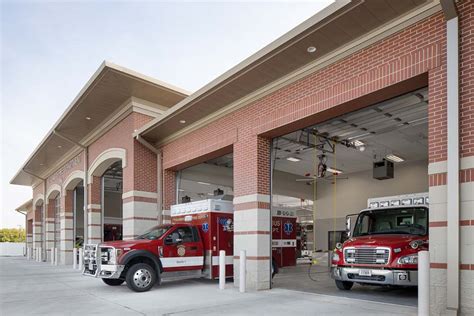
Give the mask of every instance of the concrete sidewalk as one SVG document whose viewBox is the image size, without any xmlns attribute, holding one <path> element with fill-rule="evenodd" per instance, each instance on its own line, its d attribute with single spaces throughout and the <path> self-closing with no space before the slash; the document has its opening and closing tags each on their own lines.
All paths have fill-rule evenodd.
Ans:
<svg viewBox="0 0 474 316">
<path fill-rule="evenodd" d="M 26 315 L 37 314 L 60 315 L 112 315 L 273 315 L 335 315 L 339 314 L 364 315 L 416 315 L 416 308 L 405 306 L 373 302 L 279 289 L 241 294 L 229 282 L 225 291 L 219 291 L 217 282 L 206 280 L 190 280 L 166 282 L 146 293 L 133 293 L 124 285 L 117 287 L 106 286 L 101 280 L 86 277 L 68 267 L 53 267 L 48 264 L 29 261 L 21 257 L 0 257 L 0 310 L 2 315 Z"/>
</svg>

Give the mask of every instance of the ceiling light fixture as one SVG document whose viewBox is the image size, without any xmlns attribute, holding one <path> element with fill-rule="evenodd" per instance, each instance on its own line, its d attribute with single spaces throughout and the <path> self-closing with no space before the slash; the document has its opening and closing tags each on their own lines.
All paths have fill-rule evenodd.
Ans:
<svg viewBox="0 0 474 316">
<path fill-rule="evenodd" d="M 354 140 L 356 141 L 353 141 L 354 146 L 356 146 L 356 147 L 365 145 L 365 143 L 359 140 Z"/>
<path fill-rule="evenodd" d="M 198 184 L 207 185 L 212 185 L 210 183 L 204 182 L 197 182 Z"/>
<path fill-rule="evenodd" d="M 293 162 L 298 162 L 302 160 L 300 158 L 292 157 L 287 157 L 286 160 Z"/>
<path fill-rule="evenodd" d="M 309 53 L 313 53 L 317 51 L 316 47 L 312 46 L 310 46 L 307 48 L 307 52 Z"/>
<path fill-rule="evenodd" d="M 59 149 L 63 147 L 60 145 L 58 145 L 57 148 L 59 148 Z"/>
<path fill-rule="evenodd" d="M 180 120 L 179 123 L 184 124 L 187 122 L 184 120 Z"/>
<path fill-rule="evenodd" d="M 386 159 L 397 163 L 405 161 L 405 159 L 401 157 L 394 154 L 388 154 L 390 155 L 386 155 L 385 158 Z"/>
<path fill-rule="evenodd" d="M 327 171 L 334 174 L 340 174 L 344 172 L 341 170 L 329 167 L 327 167 L 326 171 Z"/>
<path fill-rule="evenodd" d="M 91 120 L 91 117 L 87 116 L 84 118 L 87 120 Z"/>
</svg>

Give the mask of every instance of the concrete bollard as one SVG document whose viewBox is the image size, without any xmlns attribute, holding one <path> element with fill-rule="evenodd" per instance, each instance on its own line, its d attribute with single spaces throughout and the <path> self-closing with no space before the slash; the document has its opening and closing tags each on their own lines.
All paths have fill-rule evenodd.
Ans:
<svg viewBox="0 0 474 316">
<path fill-rule="evenodd" d="M 74 270 L 77 269 L 77 258 L 78 254 L 77 250 L 78 250 L 77 248 L 73 248 L 73 268 Z"/>
<path fill-rule="evenodd" d="M 35 258 L 34 258 L 36 262 L 39 262 L 39 258 L 38 260 L 39 256 L 39 248 L 35 248 L 35 256 L 34 254 Z"/>
<path fill-rule="evenodd" d="M 220 290 L 224 290 L 225 289 L 226 275 L 226 264 L 225 260 L 226 258 L 226 253 L 224 250 L 220 250 L 219 255 L 219 288 Z"/>
<path fill-rule="evenodd" d="M 430 286 L 430 260 L 429 251 L 419 251 L 418 254 L 418 316 L 429 316 Z"/>
<path fill-rule="evenodd" d="M 83 248 L 79 248 L 79 256 L 78 269 L 82 271 L 83 267 Z"/>
<path fill-rule="evenodd" d="M 246 290 L 246 252 L 245 250 L 241 250 L 240 255 L 240 263 L 239 288 L 239 292 L 244 293 Z"/>
<path fill-rule="evenodd" d="M 43 257 L 42 254 L 43 254 L 42 251 L 42 247 L 39 247 L 38 252 L 38 262 L 42 262 Z"/>
<path fill-rule="evenodd" d="M 51 248 L 50 251 L 50 259 L 51 265 L 54 265 L 54 249 L 56 248 Z"/>
<path fill-rule="evenodd" d="M 58 248 L 54 248 L 54 265 L 57 266 L 58 266 Z"/>
</svg>

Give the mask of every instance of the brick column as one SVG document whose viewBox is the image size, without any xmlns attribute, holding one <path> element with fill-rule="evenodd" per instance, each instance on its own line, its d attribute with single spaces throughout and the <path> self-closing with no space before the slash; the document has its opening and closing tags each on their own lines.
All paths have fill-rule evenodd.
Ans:
<svg viewBox="0 0 474 316">
<path fill-rule="evenodd" d="M 40 205 L 35 205 L 34 208 L 33 230 L 33 248 L 36 249 L 41 247 L 42 249 L 43 245 L 43 235 L 42 222 L 43 208 L 44 204 Z M 33 252 L 33 255 L 36 260 L 36 252 Z"/>
<path fill-rule="evenodd" d="M 102 218 L 101 195 L 101 178 L 96 176 L 92 176 L 91 180 L 92 182 L 88 184 L 88 192 L 87 219 L 87 226 L 88 238 L 87 243 L 99 243 L 103 240 L 102 231 Z"/>
<path fill-rule="evenodd" d="M 132 239 L 159 223 L 157 186 L 157 159 L 156 154 L 138 142 L 134 140 L 133 149 L 133 163 L 131 161 L 123 171 L 123 186 L 124 190 L 122 195 L 123 203 L 123 240 Z"/>
<path fill-rule="evenodd" d="M 74 220 L 73 214 L 74 192 L 71 190 L 66 190 L 61 198 L 60 223 L 60 242 L 59 263 L 65 265 L 71 265 L 73 261 L 73 257 L 72 255 L 74 244 L 73 219 Z"/>
<path fill-rule="evenodd" d="M 135 191 L 130 191 L 123 194 L 123 240 L 132 239 L 141 234 L 150 228 L 158 224 L 157 196 L 157 192 Z"/>
<path fill-rule="evenodd" d="M 241 138 L 234 146 L 234 205 L 235 209 L 234 218 L 234 283 L 237 287 L 239 283 L 239 258 L 241 250 L 246 250 L 247 260 L 247 288 L 261 290 L 269 289 L 271 280 L 270 275 L 271 258 L 270 235 L 271 220 L 270 211 L 270 139 L 255 136 Z"/>
<path fill-rule="evenodd" d="M 32 248 L 33 246 L 33 224 L 34 218 L 33 219 L 27 219 L 26 222 L 26 247 L 28 248 Z M 33 218 L 34 216 L 34 214 L 33 213 Z M 34 213 L 34 211 L 32 212 Z"/>
<path fill-rule="evenodd" d="M 55 199 L 47 199 L 46 210 L 47 210 L 46 215 L 46 227 L 45 231 L 46 241 L 45 248 L 46 246 L 46 258 L 45 258 L 47 262 L 50 262 L 51 258 L 51 248 L 54 247 L 55 227 L 54 223 L 55 207 Z"/>
<path fill-rule="evenodd" d="M 171 205 L 177 204 L 176 197 L 176 172 L 172 170 L 164 170 L 163 179 L 164 184 L 162 192 L 163 196 L 163 201 L 162 224 L 171 223 L 171 219 L 170 212 Z"/>
</svg>

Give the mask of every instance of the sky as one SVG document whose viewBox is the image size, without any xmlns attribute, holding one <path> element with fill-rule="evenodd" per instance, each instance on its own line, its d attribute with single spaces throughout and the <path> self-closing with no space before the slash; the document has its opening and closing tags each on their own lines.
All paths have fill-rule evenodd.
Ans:
<svg viewBox="0 0 474 316">
<path fill-rule="evenodd" d="M 0 171 L 0 228 L 24 226 L 24 217 L 13 210 L 32 197 L 31 187 L 10 185 L 9 182 L 59 117 L 103 61 L 107 60 L 190 91 L 195 91 L 333 2 L 329 0 L 297 1 L 168 1 L 44 1 L 0 0 L 1 11 L 0 28 L 1 35 L 0 56 L 1 116 Z"/>
</svg>

